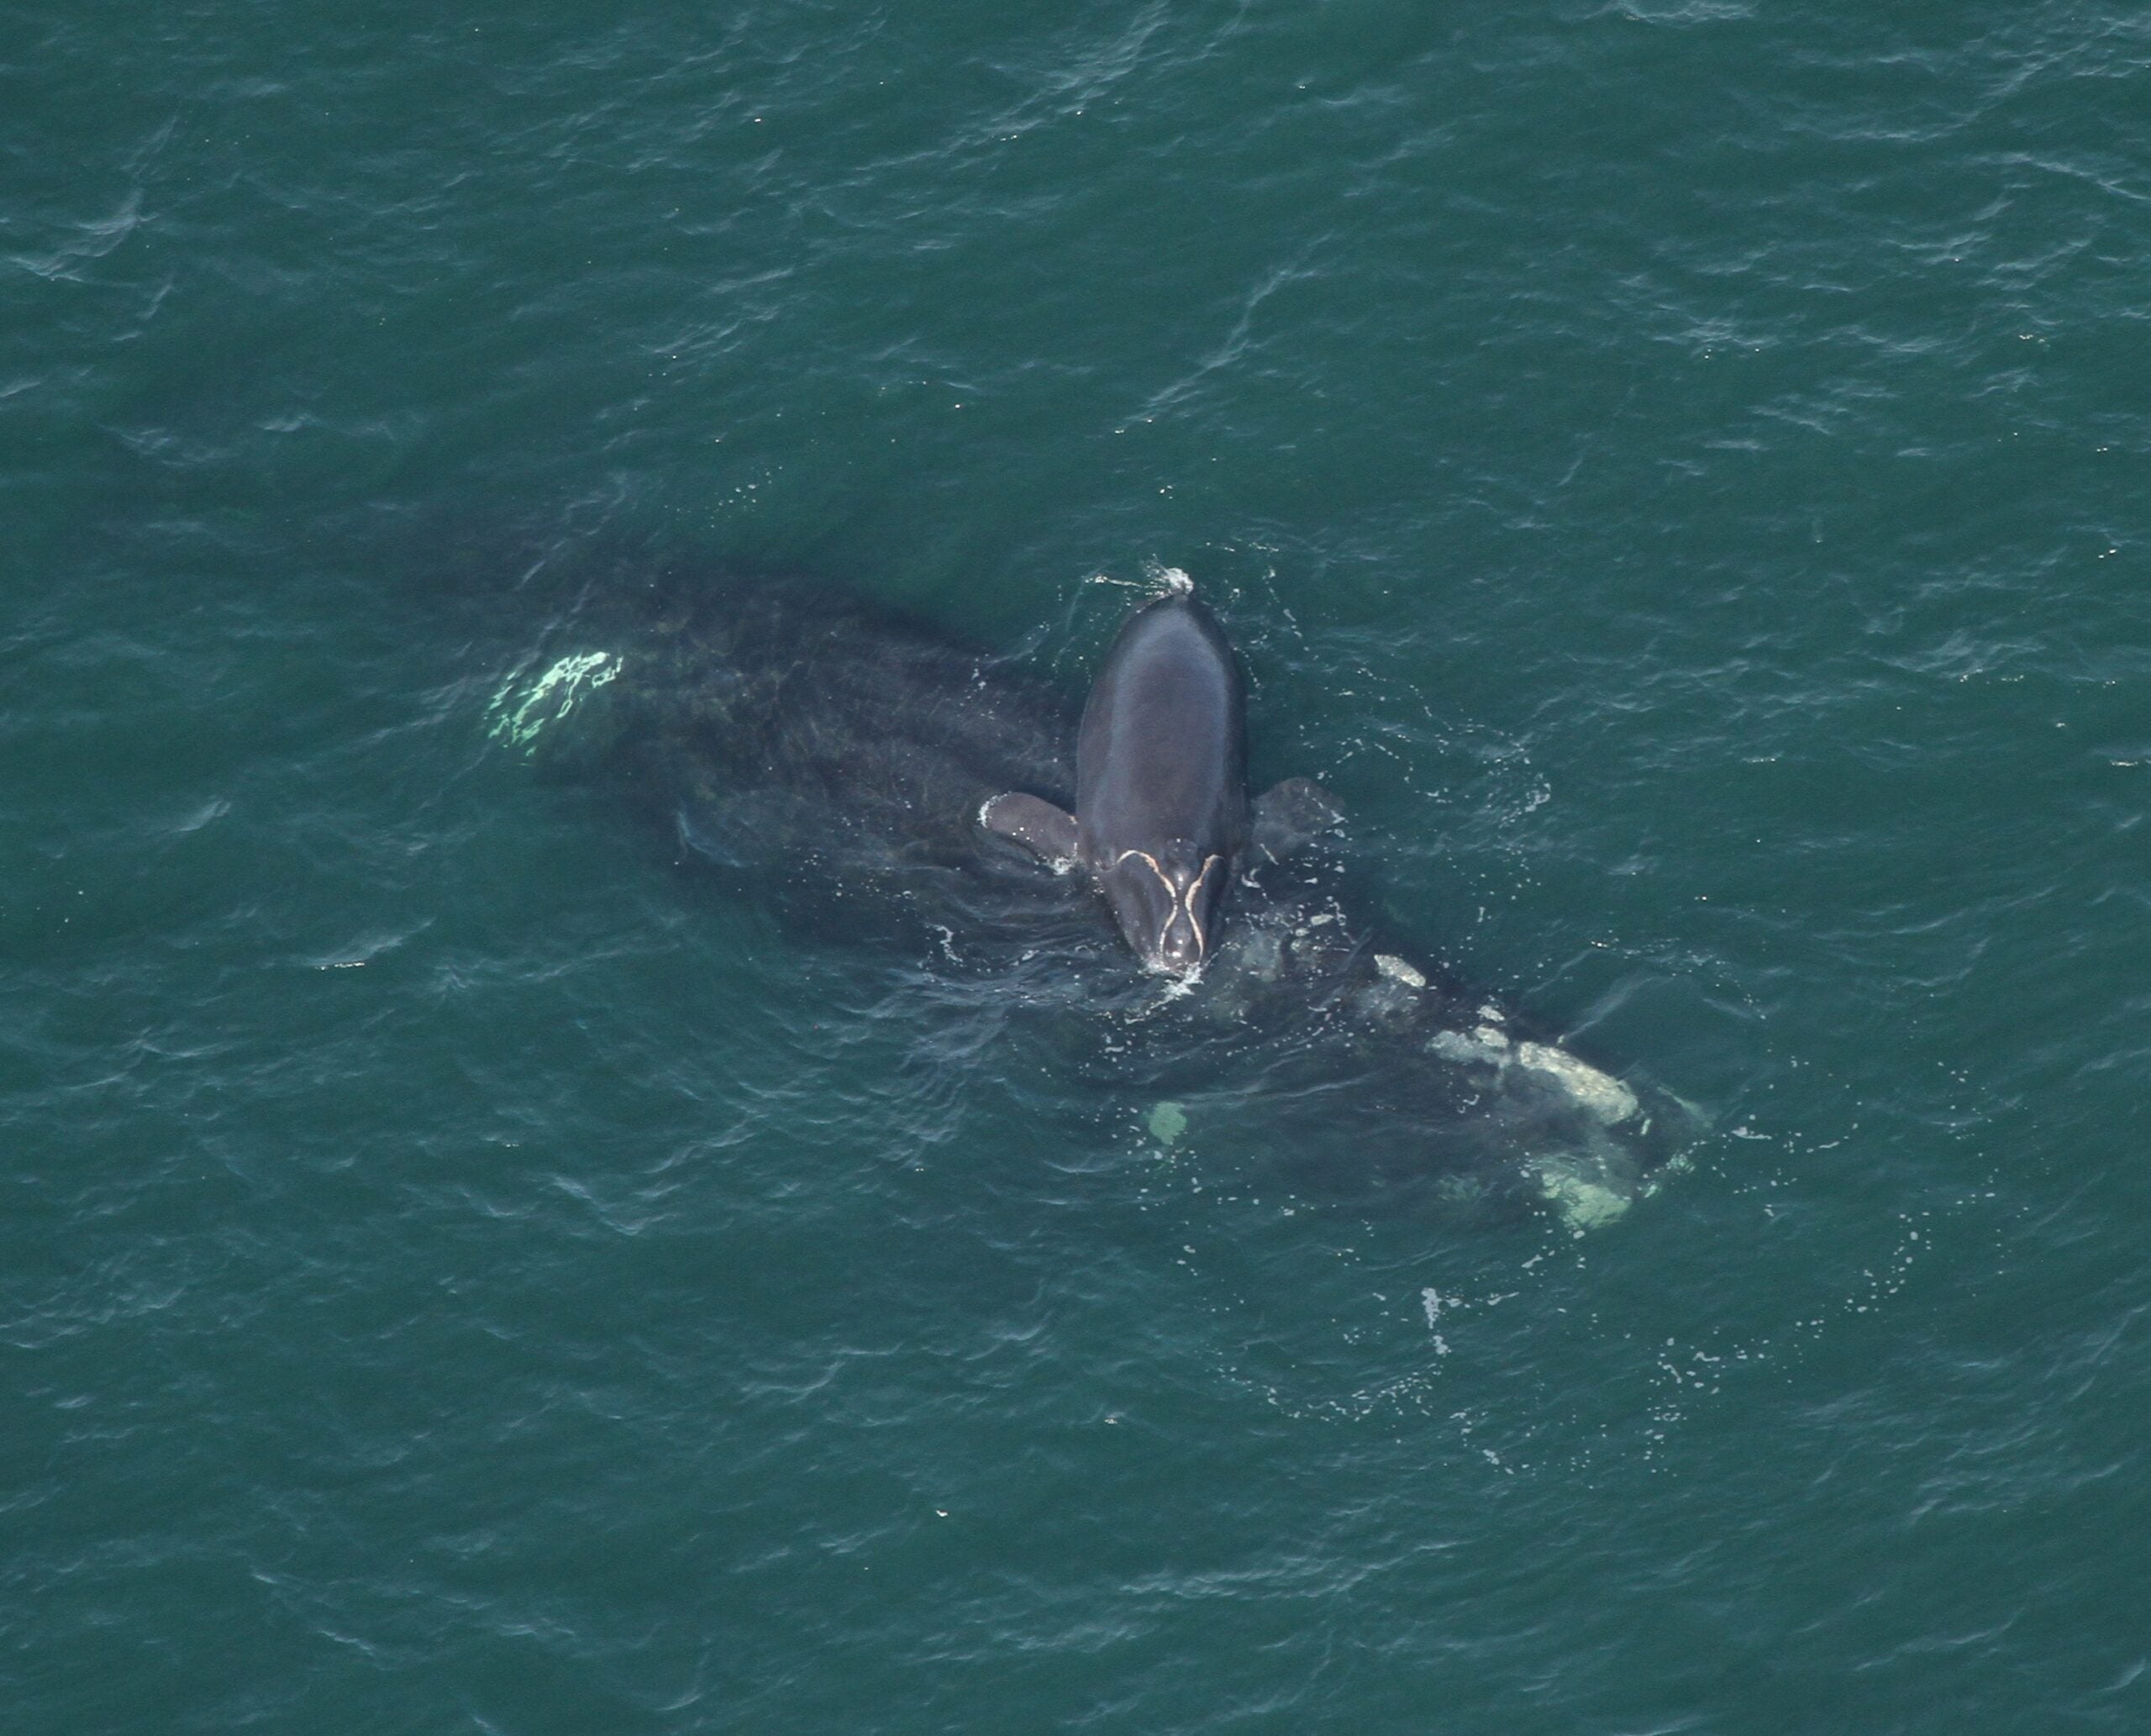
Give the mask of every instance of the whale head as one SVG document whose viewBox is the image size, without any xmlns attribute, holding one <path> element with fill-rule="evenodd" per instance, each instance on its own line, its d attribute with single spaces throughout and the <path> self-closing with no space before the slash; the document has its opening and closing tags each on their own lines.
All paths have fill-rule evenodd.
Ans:
<svg viewBox="0 0 2151 1736">
<path fill-rule="evenodd" d="M 1188 976 L 1200 970 L 1210 955 L 1215 932 L 1215 918 L 1227 877 L 1224 855 L 1177 840 L 1151 850 L 1123 849 L 1104 866 L 1097 876 L 1124 937 L 1146 969 L 1164 974 Z"/>
</svg>

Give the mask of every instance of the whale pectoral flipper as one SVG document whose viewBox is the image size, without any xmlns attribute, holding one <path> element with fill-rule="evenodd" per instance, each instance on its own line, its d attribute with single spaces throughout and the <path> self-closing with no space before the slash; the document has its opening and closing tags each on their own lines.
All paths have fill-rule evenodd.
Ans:
<svg viewBox="0 0 2151 1736">
<path fill-rule="evenodd" d="M 1296 777 L 1283 780 L 1257 799 L 1252 806 L 1251 843 L 1255 850 L 1271 860 L 1281 860 L 1305 847 L 1318 834 L 1338 825 L 1344 817 L 1336 802 L 1324 788 L 1308 778 Z"/>
<path fill-rule="evenodd" d="M 1072 815 L 1035 796 L 1022 793 L 1006 793 L 990 799 L 980 810 L 980 823 L 989 831 L 1024 844 L 1058 870 L 1077 859 L 1077 823 Z"/>
</svg>

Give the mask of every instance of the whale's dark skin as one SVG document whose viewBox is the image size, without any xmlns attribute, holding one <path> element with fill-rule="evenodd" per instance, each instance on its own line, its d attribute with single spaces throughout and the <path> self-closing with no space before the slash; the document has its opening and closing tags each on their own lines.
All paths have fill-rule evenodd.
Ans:
<svg viewBox="0 0 2151 1736">
<path fill-rule="evenodd" d="M 1137 614 L 1093 688 L 1097 753 L 1068 694 L 1009 660 L 967 647 L 940 629 L 802 580 L 661 577 L 598 591 L 557 622 L 495 702 L 513 715 L 543 699 L 544 726 L 519 745 L 551 779 L 602 787 L 645 815 L 676 855 L 765 907 L 816 950 L 844 950 L 850 972 L 914 1021 L 936 1055 L 991 1037 L 1104 1091 L 1181 1103 L 1208 1137 L 1277 1152 L 1352 1155 L 1306 1185 L 1479 1217 L 1549 1207 L 1570 1216 L 1577 1196 L 1618 1206 L 1643 1195 L 1694 1130 L 1682 1106 L 1639 1079 L 1626 1085 L 1575 1060 L 1554 1033 L 1366 923 L 1338 851 L 1294 849 L 1335 820 L 1312 785 L 1293 779 L 1250 805 L 1239 785 L 1239 676 L 1206 618 L 1171 598 Z M 1040 829 L 1002 829 L 1050 858 L 1076 860 L 1081 826 L 1060 802 L 1102 816 L 1105 839 L 1166 858 L 1169 844 L 1231 857 L 1228 907 L 1196 899 L 1207 963 L 1165 989 L 1130 964 L 1086 887 L 1046 872 L 980 823 L 1008 802 Z M 547 673 L 571 665 L 597 670 L 567 704 Z M 1158 748 L 1193 739 L 1208 745 L 1178 760 Z"/>
<path fill-rule="evenodd" d="M 1234 655 L 1213 617 L 1189 593 L 1163 597 L 1129 617 L 1101 665 L 1085 708 L 1078 740 L 1076 808 L 1073 816 L 1033 794 L 1011 792 L 985 804 L 979 817 L 987 829 L 1024 844 L 1049 861 L 1080 864 L 1096 879 L 1128 945 L 1149 969 L 1181 976 L 1201 969 L 1216 949 L 1222 902 L 1253 839 L 1247 792 L 1244 688 Z M 1327 820 L 1327 800 L 1306 780 L 1291 780 L 1263 801 L 1265 837 L 1282 846 L 1295 817 Z"/>
</svg>

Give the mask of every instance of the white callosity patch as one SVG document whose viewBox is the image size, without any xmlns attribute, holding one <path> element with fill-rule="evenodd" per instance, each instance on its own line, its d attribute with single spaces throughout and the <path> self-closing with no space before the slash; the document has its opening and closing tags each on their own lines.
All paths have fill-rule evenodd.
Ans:
<svg viewBox="0 0 2151 1736">
<path fill-rule="evenodd" d="M 1412 989 L 1424 989 L 1428 981 L 1423 973 L 1403 959 L 1391 955 L 1376 955 L 1375 963 L 1383 975 Z"/>
<path fill-rule="evenodd" d="M 565 718 L 580 701 L 613 681 L 621 673 L 622 660 L 612 652 L 587 652 L 560 658 L 530 687 L 520 689 L 518 677 L 511 676 L 488 705 L 489 735 L 528 750 L 542 729 Z"/>
<path fill-rule="evenodd" d="M 1510 1059 L 1510 1044 L 1505 1034 L 1491 1024 L 1482 1024 L 1473 1031 L 1444 1030 L 1438 1033 L 1429 1042 L 1430 1049 L 1446 1059 L 1460 1063 L 1502 1064 Z"/>
<path fill-rule="evenodd" d="M 1487 1022 L 1470 1031 L 1444 1030 L 1429 1039 L 1430 1050 L 1451 1061 L 1501 1065 L 1512 1063 L 1544 1075 L 1559 1085 L 1576 1103 L 1606 1127 L 1617 1126 L 1636 1114 L 1640 1106 L 1633 1091 L 1616 1078 L 1553 1045 L 1528 1042 L 1514 1043 L 1496 1025 Z"/>
<path fill-rule="evenodd" d="M 1517 1044 L 1516 1057 L 1519 1064 L 1554 1077 L 1581 1106 L 1607 1127 L 1614 1126 L 1634 1115 L 1639 1106 L 1635 1094 L 1618 1080 L 1555 1047 L 1527 1042 Z"/>
</svg>

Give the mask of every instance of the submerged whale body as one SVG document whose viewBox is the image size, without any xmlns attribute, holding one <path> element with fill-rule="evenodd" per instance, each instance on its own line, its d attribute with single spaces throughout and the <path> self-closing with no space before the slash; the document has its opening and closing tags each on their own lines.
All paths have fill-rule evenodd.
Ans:
<svg viewBox="0 0 2151 1736">
<path fill-rule="evenodd" d="M 1070 1069 L 1156 1102 L 1165 1144 L 1182 1127 L 1275 1154 L 1294 1185 L 1337 1196 L 1423 1201 L 1472 1215 L 1547 1208 L 1578 1229 L 1611 1221 L 1655 1186 L 1696 1129 L 1693 1114 L 1668 1094 L 1595 1067 L 1490 997 L 1375 939 L 1337 892 L 1337 862 L 1291 850 L 1335 816 L 1304 779 L 1247 803 L 1238 672 L 1221 632 L 1190 598 L 1169 597 L 1134 615 L 1103 665 L 1082 718 L 1058 687 L 918 623 L 796 581 L 671 587 L 584 609 L 500 689 L 491 728 L 553 773 L 622 793 L 680 842 L 683 856 L 746 882 L 822 938 L 911 949 L 970 1000 L 998 991 L 1053 1026 L 1050 1045 Z M 1086 863 L 1090 876 L 1040 873 L 1031 853 Z M 1175 974 L 1166 988 L 1129 965 L 1121 935 L 1142 962 Z M 1144 874 L 1123 902 L 1111 874 L 1132 865 Z M 1122 934 L 1107 927 L 1087 877 L 1096 879 Z"/>
</svg>

